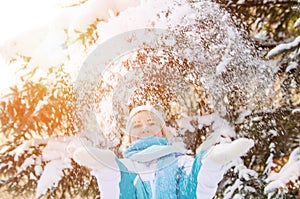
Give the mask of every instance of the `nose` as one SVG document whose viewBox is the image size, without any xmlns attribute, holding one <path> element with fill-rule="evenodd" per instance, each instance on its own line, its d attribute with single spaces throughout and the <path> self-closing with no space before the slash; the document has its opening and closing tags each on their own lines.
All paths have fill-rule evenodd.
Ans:
<svg viewBox="0 0 300 199">
<path fill-rule="evenodd" d="M 143 125 L 142 129 L 142 133 L 149 133 L 149 129 L 147 125 Z"/>
</svg>

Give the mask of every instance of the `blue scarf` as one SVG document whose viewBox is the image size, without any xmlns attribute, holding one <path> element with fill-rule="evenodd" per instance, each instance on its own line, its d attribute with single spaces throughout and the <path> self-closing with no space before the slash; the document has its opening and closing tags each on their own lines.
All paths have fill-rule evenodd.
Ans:
<svg viewBox="0 0 300 199">
<path fill-rule="evenodd" d="M 177 199 L 176 189 L 177 191 L 177 182 L 176 175 L 178 171 L 177 160 L 175 156 L 177 154 L 169 154 L 169 155 L 159 158 L 157 163 L 157 167 L 155 183 L 156 188 L 155 194 L 157 199 Z M 125 158 L 130 158 L 134 154 L 142 151 L 154 145 L 164 145 L 162 146 L 170 145 L 167 139 L 159 137 L 153 136 L 148 136 L 150 137 L 145 137 L 138 140 L 133 143 L 123 154 Z M 150 188 L 147 183 L 140 181 L 139 183 L 145 184 L 141 187 L 138 183 L 137 189 L 143 187 L 149 190 L 137 190 L 137 193 L 148 193 L 151 192 Z M 150 197 L 143 194 L 143 197 L 139 194 L 138 198 L 147 198 Z"/>
<path fill-rule="evenodd" d="M 134 154 L 142 151 L 145 149 L 154 145 L 161 145 L 159 146 L 165 145 L 169 145 L 167 139 L 159 137 L 153 136 L 147 136 L 149 137 L 144 137 L 134 142 L 127 148 L 123 154 L 124 157 L 127 158 L 128 158 Z"/>
</svg>

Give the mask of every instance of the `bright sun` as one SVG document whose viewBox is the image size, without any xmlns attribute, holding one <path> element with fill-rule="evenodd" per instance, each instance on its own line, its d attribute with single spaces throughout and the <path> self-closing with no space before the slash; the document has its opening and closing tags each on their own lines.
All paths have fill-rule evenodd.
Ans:
<svg viewBox="0 0 300 199">
<path fill-rule="evenodd" d="M 58 8 L 58 0 L 48 0 L 44 1 L 36 0 L 25 0 L 27 1 L 19 0 L 9 0 L 11 1 L 4 0 L 0 0 L 0 25 L 1 29 L 0 36 L 0 45 L 7 40 L 11 38 L 21 34 L 32 29 L 43 25 L 53 18 Z"/>
<path fill-rule="evenodd" d="M 0 34 L 0 47 L 6 42 L 25 33 L 25 32 L 41 27 L 51 21 L 57 14 L 59 10 L 59 0 L 25 0 L 27 1 L 19 0 L 0 0 L 0 25 L 1 29 Z M 16 68 L 10 64 L 9 68 L 0 54 L 0 96 L 11 86 L 15 84 L 15 73 Z"/>
</svg>

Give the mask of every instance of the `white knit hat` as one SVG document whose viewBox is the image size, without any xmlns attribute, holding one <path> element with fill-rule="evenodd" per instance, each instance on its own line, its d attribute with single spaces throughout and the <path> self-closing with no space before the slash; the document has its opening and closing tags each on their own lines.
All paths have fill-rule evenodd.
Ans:
<svg viewBox="0 0 300 199">
<path fill-rule="evenodd" d="M 149 105 L 141 105 L 143 106 L 139 106 L 132 109 L 127 120 L 126 127 L 126 133 L 130 134 L 129 133 L 130 128 L 131 130 L 132 123 L 131 125 L 131 121 L 133 117 L 133 116 L 142 111 L 147 111 L 151 112 L 158 118 L 163 129 L 166 131 L 166 124 L 163 116 L 161 112 L 154 108 L 153 106 Z"/>
</svg>

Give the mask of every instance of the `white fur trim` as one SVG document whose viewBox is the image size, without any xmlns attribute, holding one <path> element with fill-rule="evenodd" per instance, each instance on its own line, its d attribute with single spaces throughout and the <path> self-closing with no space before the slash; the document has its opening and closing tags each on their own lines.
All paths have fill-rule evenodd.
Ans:
<svg viewBox="0 0 300 199">
<path fill-rule="evenodd" d="M 74 161 L 78 163 L 79 165 L 89 167 L 87 168 L 99 170 L 108 167 L 106 168 L 114 169 L 118 169 L 118 166 L 115 160 L 116 156 L 115 155 L 112 151 L 98 148 L 96 147 L 80 147 L 74 151 L 73 157 Z"/>
<path fill-rule="evenodd" d="M 150 147 L 129 157 L 129 159 L 140 162 L 148 162 L 159 159 L 160 158 L 173 153 L 181 153 L 185 152 L 181 149 L 171 145 L 163 146 L 158 145 L 154 145 Z"/>
</svg>

